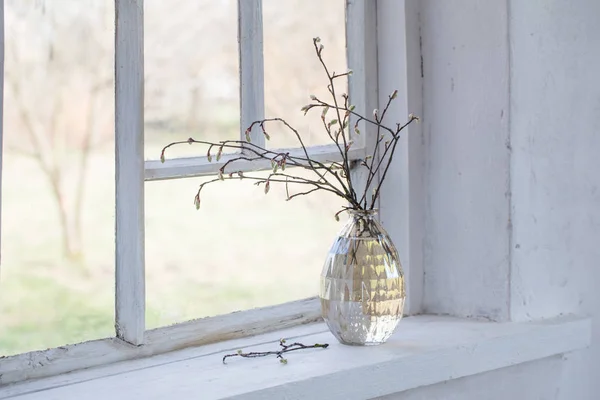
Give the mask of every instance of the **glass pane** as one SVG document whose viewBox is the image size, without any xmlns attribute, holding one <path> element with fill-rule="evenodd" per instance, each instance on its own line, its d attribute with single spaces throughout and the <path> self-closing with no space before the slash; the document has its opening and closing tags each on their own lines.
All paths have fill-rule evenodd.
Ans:
<svg viewBox="0 0 600 400">
<path fill-rule="evenodd" d="M 114 335 L 114 91 L 113 87 L 114 9 L 111 1 L 49 0 L 7 0 L 4 5 L 6 18 L 4 132 L 2 265 L 0 279 L 0 355 L 7 355 L 85 341 Z"/>
<path fill-rule="evenodd" d="M 237 0 L 231 0 L 146 0 L 144 4 L 145 86 L 145 159 L 159 159 L 162 147 L 171 142 L 192 138 L 216 141 L 240 138 L 238 50 L 237 39 Z M 206 151 L 195 146 L 178 146 L 168 153 L 168 158 L 204 155 Z"/>
<path fill-rule="evenodd" d="M 330 144 L 331 140 L 328 136 L 322 124 L 319 111 L 314 110 L 305 115 L 300 110 L 303 106 L 309 103 L 311 94 L 330 102 L 327 86 L 329 81 L 315 53 L 312 38 L 320 37 L 324 46 L 323 56 L 330 72 L 342 73 L 347 71 L 345 31 L 345 0 L 339 0 L 263 0 L 264 32 L 265 100 L 265 113 L 267 117 L 282 117 L 298 130 L 307 145 Z M 270 148 L 298 147 L 298 141 L 291 132 L 281 130 L 270 132 L 271 139 L 268 143 Z M 339 78 L 335 81 L 340 93 L 347 93 L 347 79 Z"/>
<path fill-rule="evenodd" d="M 249 181 L 232 180 L 208 185 L 203 189 L 201 209 L 197 211 L 192 203 L 200 182 L 213 178 L 168 180 L 146 183 L 146 242 L 147 322 L 151 328 L 191 319 L 281 303 L 318 295 L 320 274 L 327 252 L 343 222 L 335 222 L 334 215 L 344 202 L 329 193 L 318 192 L 286 201 L 285 186 L 274 183 L 266 196 L 263 187 L 257 187 Z M 291 194 L 301 189 L 290 187 Z"/>
</svg>

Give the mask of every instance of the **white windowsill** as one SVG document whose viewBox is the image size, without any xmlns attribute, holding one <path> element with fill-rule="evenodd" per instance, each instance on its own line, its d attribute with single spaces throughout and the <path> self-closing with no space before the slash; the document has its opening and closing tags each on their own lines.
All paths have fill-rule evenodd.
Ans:
<svg viewBox="0 0 600 400">
<path fill-rule="evenodd" d="M 531 323 L 493 323 L 438 316 L 416 316 L 403 319 L 394 335 L 385 345 L 368 347 L 351 347 L 338 344 L 322 322 L 243 339 L 234 340 L 111 365 L 13 385 L 0 389 L 0 398 L 18 396 L 18 400 L 85 399 L 226 399 L 367 399 L 510 366 L 588 347 L 591 337 L 591 324 L 588 318 L 567 317 Z M 288 365 L 281 364 L 273 357 L 251 359 L 231 358 L 225 366 L 221 362 L 222 356 L 241 348 L 248 352 L 277 349 L 280 336 L 307 344 L 330 343 L 329 349 L 302 350 L 288 354 Z"/>
</svg>

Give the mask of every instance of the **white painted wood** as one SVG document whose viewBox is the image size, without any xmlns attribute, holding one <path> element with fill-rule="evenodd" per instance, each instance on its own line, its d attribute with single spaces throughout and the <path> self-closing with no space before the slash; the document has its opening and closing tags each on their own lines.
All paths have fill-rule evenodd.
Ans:
<svg viewBox="0 0 600 400">
<path fill-rule="evenodd" d="M 226 365 L 221 364 L 221 357 L 237 347 L 249 351 L 266 351 L 278 346 L 277 339 L 262 337 L 250 338 L 244 343 L 222 343 L 222 350 L 200 356 L 187 350 L 178 353 L 179 360 L 172 358 L 164 359 L 161 364 L 144 365 L 138 364 L 128 372 L 123 371 L 123 365 L 118 366 L 120 373 L 109 374 L 107 369 L 94 376 L 94 371 L 86 371 L 72 375 L 61 384 L 54 381 L 54 388 L 42 392 L 44 381 L 32 382 L 31 390 L 38 390 L 21 396 L 21 400 L 126 398 L 130 399 L 197 398 L 201 392 L 203 399 L 326 399 L 363 400 L 478 374 L 566 353 L 590 346 L 591 320 L 572 317 L 532 323 L 495 323 L 436 316 L 417 316 L 404 319 L 400 328 L 386 345 L 374 347 L 345 346 L 337 343 L 329 332 L 309 334 L 295 339 L 304 343 L 330 343 L 330 348 L 296 352 L 288 355 L 288 365 L 282 365 L 273 358 L 245 359 L 230 359 Z M 0 398 L 13 393 L 27 393 L 29 382 L 14 388 L 0 389 Z M 323 328 L 325 324 L 315 324 Z"/>
<path fill-rule="evenodd" d="M 168 159 L 163 163 L 155 160 L 145 161 L 145 180 L 149 181 L 215 175 L 218 171 L 227 161 L 240 156 L 233 154 L 225 154 L 218 162 L 213 158 L 210 163 L 205 156 L 199 157 Z M 338 150 L 334 145 L 324 145 L 322 146 L 312 146 L 307 149 L 312 160 L 323 162 L 338 162 L 342 160 Z M 246 172 L 253 171 L 268 170 L 272 169 L 271 163 L 267 160 L 248 161 L 240 160 L 235 163 L 232 170 Z M 291 148 L 289 149 L 279 149 L 274 151 L 286 153 L 289 152 L 291 156 L 305 157 L 303 150 L 300 148 Z M 364 149 L 358 148 L 349 150 L 349 158 L 353 160 L 359 159 L 364 157 Z"/>
<path fill-rule="evenodd" d="M 116 18 L 115 43 L 115 96 L 116 188 L 116 331 L 117 337 L 137 346 L 143 343 L 145 326 L 144 219 L 144 117 L 143 18 L 143 0 L 117 0 L 115 4 Z"/>
<path fill-rule="evenodd" d="M 263 47 L 262 4 L 262 0 L 238 0 L 238 11 L 239 15 L 238 30 L 239 53 L 240 85 L 241 140 L 246 140 L 245 132 L 252 122 L 264 118 L 264 70 Z M 259 146 L 264 147 L 266 141 L 261 129 L 255 126 L 250 133 L 251 141 Z"/>
<path fill-rule="evenodd" d="M 518 400 L 595 400 L 595 397 L 560 397 L 563 392 L 562 378 L 566 355 L 556 355 L 550 357 L 470 376 L 464 379 L 458 379 L 441 382 L 436 384 L 386 396 L 378 397 L 377 400 L 505 400 L 509 399 Z"/>
<path fill-rule="evenodd" d="M 361 0 L 346 0 L 346 38 L 348 67 L 354 72 L 348 77 L 350 103 L 355 106 L 355 110 L 358 114 L 369 116 L 377 106 L 377 15 L 376 11 L 377 1 Z M 373 153 L 376 135 L 376 131 L 372 125 L 362 122 L 358 125 L 361 135 L 351 135 L 356 147 L 363 149 L 364 157 Z M 352 170 L 351 178 L 359 199 L 364 191 L 367 178 L 366 169 L 357 167 Z M 351 115 L 349 127 L 355 127 L 356 117 Z"/>
<path fill-rule="evenodd" d="M 144 347 L 127 346 L 125 351 L 142 352 L 142 358 L 132 359 L 127 362 L 109 363 L 97 367 L 82 369 L 74 373 L 64 373 L 59 375 L 13 384 L 0 389 L 0 399 L 4 396 L 15 396 L 30 392 L 39 391 L 72 384 L 88 380 L 100 378 L 147 368 L 155 367 L 174 362 L 217 354 L 226 351 L 235 351 L 246 346 L 272 342 L 284 338 L 291 340 L 313 334 L 326 332 L 327 328 L 322 324 L 316 322 L 304 325 L 299 325 L 292 328 L 278 330 L 262 334 L 256 337 L 235 339 L 222 342 L 187 348 L 183 350 L 175 351 L 148 357 L 151 353 L 144 353 Z M 96 354 L 99 350 L 89 349 L 90 354 Z M 77 346 L 88 345 L 88 343 L 84 343 Z M 101 347 L 95 344 L 96 349 Z"/>
<path fill-rule="evenodd" d="M 203 347 L 208 344 L 268 333 L 269 341 L 279 337 L 277 331 L 321 320 L 320 303 L 316 297 L 284 304 L 191 321 L 163 328 L 147 331 L 145 344 L 141 346 L 133 346 L 118 339 L 110 339 L 98 340 L 41 351 L 32 352 L 9 357 L 0 357 L 0 386 L 29 379 L 53 376 L 77 370 L 143 357 L 170 352 L 192 346 L 204 346 L 196 350 L 203 354 L 216 347 Z M 291 337 L 305 330 L 286 333 L 286 337 Z M 61 378 L 55 382 L 65 382 Z M 317 331 L 324 331 L 322 326 Z M 218 349 L 224 349 L 221 344 Z"/>
<path fill-rule="evenodd" d="M 425 142 L 425 198 L 421 200 L 425 208 L 426 229 L 424 250 L 425 280 L 424 312 L 489 318 L 495 320 L 505 320 L 509 318 L 510 288 L 510 151 L 508 114 L 509 104 L 508 2 L 482 2 L 465 7 L 458 12 L 455 3 L 426 0 L 420 2 L 423 67 L 423 130 Z"/>
<path fill-rule="evenodd" d="M 380 205 L 380 218 L 383 225 L 390 235 L 399 253 L 406 277 L 407 298 L 405 308 L 406 314 L 419 314 L 422 310 L 424 272 L 423 267 L 424 209 L 424 191 L 423 187 L 424 169 L 422 124 L 414 122 L 401 133 L 401 137 L 381 192 Z M 389 124 L 405 123 L 411 113 L 418 116 L 422 114 L 422 89 L 421 66 L 420 31 L 418 9 L 420 3 L 406 0 L 381 0 L 377 2 L 378 48 L 379 110 L 387 105 L 388 97 L 394 90 L 398 90 L 398 97 L 392 102 L 384 120 Z"/>
<path fill-rule="evenodd" d="M 0 357 L 0 387 L 16 382 L 61 374 L 81 369 L 113 363 L 133 358 L 143 348 L 131 345 L 117 338 L 111 338 L 85 342 L 41 351 L 37 351 L 6 357 Z"/>
<path fill-rule="evenodd" d="M 0 0 L 0 274 L 1 274 L 2 234 L 2 173 L 3 157 L 2 159 L 3 151 L 3 121 L 4 77 L 4 0 Z"/>
<path fill-rule="evenodd" d="M 280 305 L 267 307 L 203 319 L 190 321 L 168 327 L 151 330 L 146 332 L 146 342 L 148 346 L 161 353 L 180 349 L 185 347 L 196 346 L 263 333 L 279 329 L 284 329 L 294 326 L 322 320 L 320 301 L 316 298 L 308 298 L 308 299 L 290 302 Z"/>
<path fill-rule="evenodd" d="M 31 380 L 6 386 L 4 390 L 0 390 L 0 396 L 15 396 L 30 392 L 39 391 L 72 384 L 88 380 L 100 378 L 147 368 L 155 367 L 174 362 L 217 354 L 226 351 L 235 351 L 246 346 L 272 342 L 284 338 L 291 340 L 312 334 L 325 332 L 327 328 L 321 323 L 311 323 L 304 325 L 299 325 L 292 328 L 278 330 L 262 334 L 256 337 L 235 339 L 185 349 L 147 357 L 151 354 L 142 354 L 142 358 L 132 359 L 127 362 L 122 362 L 102 365 L 97 367 L 83 369 L 73 373 L 66 373 L 44 378 Z M 127 346 L 127 351 L 131 349 L 137 352 L 143 351 L 144 347 Z M 89 353 L 97 353 L 92 348 Z"/>
<path fill-rule="evenodd" d="M 600 1 L 558 2 L 550 7 L 545 3 L 509 0 L 510 84 L 510 110 L 508 117 L 510 127 L 511 167 L 511 273 L 510 277 L 511 319 L 519 321 L 550 317 L 562 313 L 580 313 L 592 316 L 594 333 L 591 349 L 570 358 L 563 368 L 560 400 L 581 399 L 595 400 L 600 397 L 600 161 L 600 80 L 597 73 L 600 69 L 600 30 L 598 26 Z"/>
</svg>

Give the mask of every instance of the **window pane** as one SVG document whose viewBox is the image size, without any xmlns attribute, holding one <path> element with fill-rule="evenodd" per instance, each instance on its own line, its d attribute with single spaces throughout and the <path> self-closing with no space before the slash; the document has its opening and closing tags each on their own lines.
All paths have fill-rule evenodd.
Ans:
<svg viewBox="0 0 600 400">
<path fill-rule="evenodd" d="M 5 97 L 3 189 L 3 255 L 0 282 L 0 356 L 100 338 L 114 336 L 114 104 L 113 76 L 114 30 L 114 7 L 110 1 L 50 0 L 6 0 L 5 5 L 6 28 L 5 61 Z"/>
<path fill-rule="evenodd" d="M 201 209 L 197 211 L 193 204 L 196 189 L 201 182 L 212 178 L 196 178 L 146 183 L 146 264 L 147 286 L 147 322 L 150 327 L 162 326 L 191 319 L 281 303 L 317 295 L 321 269 L 328 250 L 342 224 L 333 218 L 344 202 L 329 193 L 318 192 L 286 201 L 285 186 L 273 183 L 268 194 L 248 181 L 233 180 L 211 184 L 203 188 Z M 300 189 L 290 187 L 291 194 Z"/>
<path fill-rule="evenodd" d="M 311 94 L 330 102 L 327 86 L 329 81 L 315 53 L 312 38 L 320 37 L 324 46 L 323 56 L 331 72 L 342 73 L 347 71 L 345 31 L 345 0 L 339 0 L 263 0 L 264 32 L 265 100 L 265 113 L 267 117 L 282 117 L 298 130 L 307 145 L 329 144 L 331 141 L 323 127 L 319 111 L 314 110 L 305 115 L 299 110 L 305 105 L 309 103 Z M 298 147 L 298 142 L 292 133 L 281 130 L 270 132 L 271 138 L 268 145 L 273 148 L 288 147 Z M 347 93 L 347 79 L 338 77 L 335 84 L 341 93 Z"/>
<path fill-rule="evenodd" d="M 146 0 L 144 4 L 145 88 L 145 159 L 158 159 L 162 146 L 173 141 L 186 140 L 190 137 L 215 141 L 240 138 L 239 87 L 237 30 L 237 0 L 232 0 Z M 204 154 L 195 147 L 180 146 L 170 151 L 170 157 L 186 157 Z"/>
</svg>

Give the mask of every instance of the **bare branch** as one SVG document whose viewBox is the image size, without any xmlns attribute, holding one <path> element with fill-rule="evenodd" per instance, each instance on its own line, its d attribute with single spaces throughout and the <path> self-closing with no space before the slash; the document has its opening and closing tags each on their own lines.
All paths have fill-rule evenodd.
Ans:
<svg viewBox="0 0 600 400">
<path fill-rule="evenodd" d="M 289 196 L 289 192 L 288 195 L 288 196 L 286 200 L 288 201 L 296 197 L 309 194 L 318 190 L 320 189 L 317 187 L 310 190 L 303 192 L 299 192 Z"/>
<path fill-rule="evenodd" d="M 222 359 L 223 364 L 225 364 L 227 359 L 233 357 L 252 358 L 263 357 L 271 355 L 275 355 L 278 360 L 283 364 L 287 364 L 287 359 L 283 357 L 283 354 L 294 351 L 318 348 L 326 349 L 330 345 L 326 344 L 321 344 L 305 345 L 301 343 L 297 342 L 287 345 L 285 339 L 281 339 L 279 343 L 281 347 L 279 350 L 262 352 L 253 352 L 245 353 L 241 350 L 239 350 L 235 353 L 230 354 L 226 354 Z"/>
<path fill-rule="evenodd" d="M 229 158 L 218 171 L 218 178 L 210 180 L 201 184 L 193 202 L 199 207 L 201 190 L 207 185 L 214 182 L 232 179 L 244 179 L 253 180 L 258 187 L 264 184 L 265 194 L 269 191 L 272 182 L 285 184 L 286 200 L 323 190 L 330 192 L 348 201 L 348 205 L 334 215 L 339 220 L 339 214 L 350 209 L 368 210 L 367 193 L 383 167 L 383 172 L 372 195 L 370 209 L 372 209 L 380 193 L 380 189 L 390 167 L 393 155 L 400 137 L 400 132 L 413 121 L 419 119 L 411 114 L 407 123 L 391 128 L 382 123 L 392 102 L 397 96 L 397 90 L 391 93 L 382 112 L 374 110 L 372 118 L 361 115 L 354 111 L 354 107 L 345 93 L 341 95 L 344 104 L 340 103 L 336 94 L 335 79 L 351 75 L 351 71 L 338 74 L 330 73 L 322 56 L 323 46 L 317 37 L 313 42 L 316 54 L 329 81 L 327 87 L 333 99 L 333 105 L 311 95 L 312 102 L 301 109 L 305 114 L 314 109 L 322 109 L 321 118 L 325 131 L 340 152 L 342 162 L 333 161 L 329 165 L 312 159 L 299 132 L 282 118 L 276 117 L 254 121 L 246 130 L 246 140 L 226 140 L 217 143 L 192 139 L 170 143 L 161 150 L 161 161 L 165 162 L 165 151 L 172 146 L 184 144 L 203 144 L 208 146 L 207 158 L 211 162 L 213 149 L 218 149 L 216 157 L 218 161 L 224 149 L 242 150 L 241 154 Z M 260 127 L 266 139 L 271 138 L 265 127 L 269 122 L 278 122 L 294 133 L 304 156 L 293 156 L 289 154 L 267 149 L 251 142 L 249 132 L 256 126 Z M 358 117 L 354 130 L 359 133 L 357 126 L 359 122 L 364 121 L 377 127 L 375 142 L 373 152 L 357 163 L 349 159 L 349 150 L 353 143 L 350 139 L 349 116 Z M 226 171 L 230 167 L 234 167 L 237 161 L 253 161 L 261 160 L 270 160 L 274 171 L 266 178 L 245 175 L 238 171 L 235 178 L 235 172 Z M 357 164 L 368 169 L 366 185 L 359 200 L 351 176 L 351 168 Z M 283 172 L 287 166 L 298 167 L 312 172 L 317 176 L 312 179 Z M 290 195 L 289 184 L 299 184 L 312 186 L 312 188 Z M 334 108 L 336 118 L 327 121 L 327 112 Z M 342 188 L 337 187 L 326 178 L 330 175 Z M 380 156 L 380 146 L 385 139 L 384 150 Z M 391 138 L 385 136 L 386 132 L 390 134 Z"/>
</svg>

